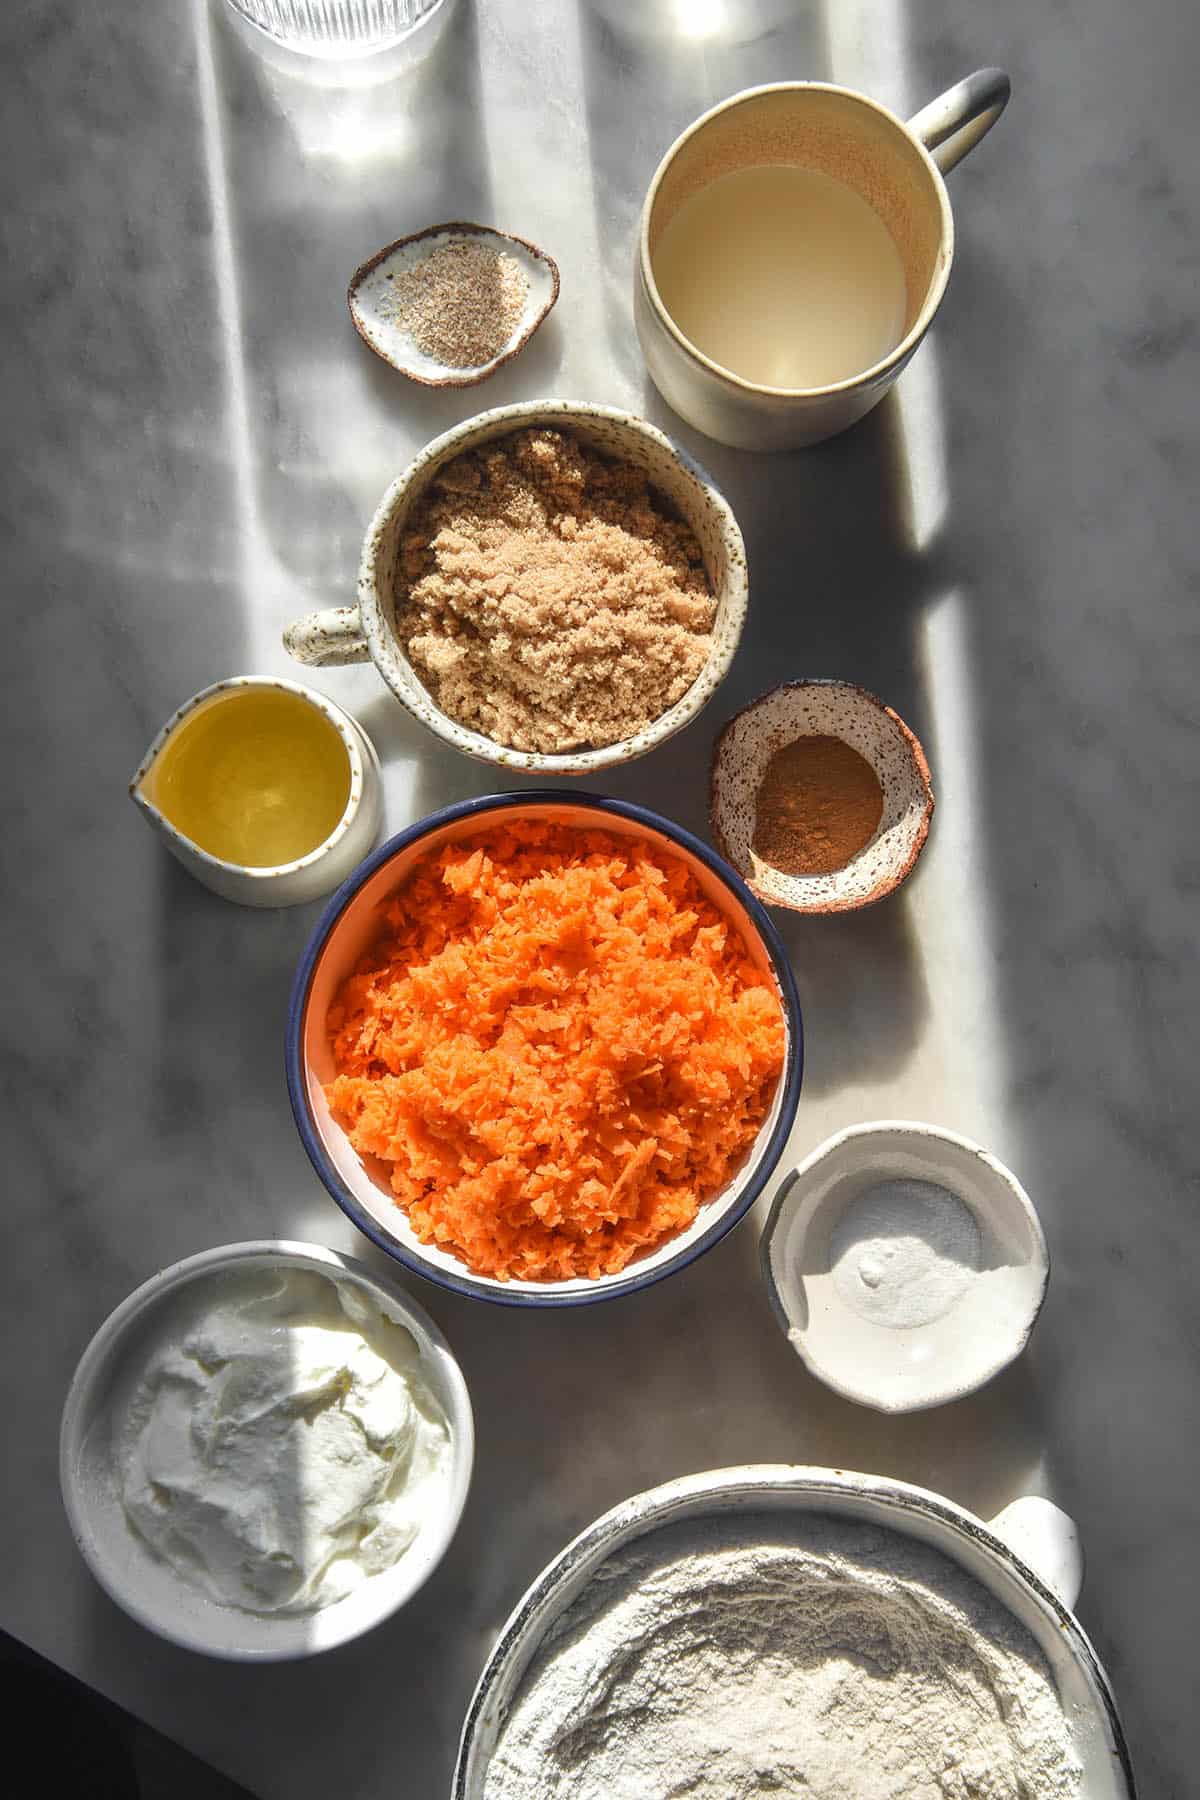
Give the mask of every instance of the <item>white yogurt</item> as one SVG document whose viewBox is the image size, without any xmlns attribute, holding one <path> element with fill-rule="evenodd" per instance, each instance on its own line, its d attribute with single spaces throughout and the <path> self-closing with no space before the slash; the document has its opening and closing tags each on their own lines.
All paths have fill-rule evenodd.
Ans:
<svg viewBox="0 0 1200 1800">
<path fill-rule="evenodd" d="M 419 1353 L 408 1331 L 378 1313 L 353 1286 L 309 1271 L 260 1271 L 207 1281 L 186 1311 L 175 1314 L 119 1394 L 114 1440 L 118 1492 L 131 1527 L 161 1559 L 219 1603 L 262 1614 L 310 1612 L 330 1605 L 400 1559 L 444 1498 L 451 1449 L 448 1423 L 421 1375 Z"/>
</svg>

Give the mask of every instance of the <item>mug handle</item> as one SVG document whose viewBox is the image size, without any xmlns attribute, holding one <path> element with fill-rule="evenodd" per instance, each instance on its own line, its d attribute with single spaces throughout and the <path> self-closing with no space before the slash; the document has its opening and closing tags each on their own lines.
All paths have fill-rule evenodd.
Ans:
<svg viewBox="0 0 1200 1800">
<path fill-rule="evenodd" d="M 990 1527 L 1027 1566 L 1032 1569 L 1069 1611 L 1074 1609 L 1083 1583 L 1084 1559 L 1077 1526 L 1072 1518 L 1050 1501 L 1040 1496 L 1029 1495 L 1016 1499 L 989 1521 Z"/>
<path fill-rule="evenodd" d="M 975 71 L 930 102 L 908 121 L 907 128 L 930 152 L 939 170 L 945 174 L 955 167 L 982 138 L 1001 115 L 1010 97 L 1011 87 L 1008 75 L 1000 68 L 990 67 Z"/>
<path fill-rule="evenodd" d="M 370 662 L 371 652 L 361 625 L 358 606 L 328 609 L 312 613 L 292 622 L 283 632 L 283 645 L 288 654 L 300 663 L 317 668 Z"/>
</svg>

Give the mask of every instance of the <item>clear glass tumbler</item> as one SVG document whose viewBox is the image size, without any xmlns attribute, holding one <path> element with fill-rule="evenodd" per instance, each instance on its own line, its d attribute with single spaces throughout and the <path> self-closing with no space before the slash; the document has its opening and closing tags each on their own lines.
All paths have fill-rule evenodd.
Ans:
<svg viewBox="0 0 1200 1800">
<path fill-rule="evenodd" d="M 446 0 L 228 0 L 235 12 L 278 44 L 303 55 L 344 60 L 385 50 L 398 44 L 444 4 Z"/>
</svg>

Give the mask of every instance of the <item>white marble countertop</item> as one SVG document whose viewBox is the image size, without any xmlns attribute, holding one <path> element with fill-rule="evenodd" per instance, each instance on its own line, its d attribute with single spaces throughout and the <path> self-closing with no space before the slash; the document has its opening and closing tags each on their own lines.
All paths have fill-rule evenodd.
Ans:
<svg viewBox="0 0 1200 1800">
<path fill-rule="evenodd" d="M 8 1454 L 0 1624 L 269 1800 L 444 1795 L 466 1700 L 500 1620 L 547 1558 L 609 1503 L 676 1474 L 748 1460 L 792 1460 L 886 1472 L 939 1489 L 986 1514 L 1024 1490 L 1051 1494 L 1078 1519 L 1090 1562 L 1080 1613 L 1114 1679 L 1146 1800 L 1194 1792 L 1200 1371 L 1194 1248 L 1200 1134 L 1193 1093 L 1200 1022 L 1194 927 L 1197 888 L 1196 196 L 1185 185 L 1200 27 L 1171 0 L 962 9 L 943 0 L 481 0 L 460 4 L 426 62 L 372 91 L 328 92 L 271 70 L 247 52 L 207 0 L 15 11 L 5 20 L 10 352 L 4 425 L 9 615 L 5 1087 L 10 1113 L 2 1308 Z M 361 532 L 384 486 L 426 438 L 483 406 L 552 392 L 643 409 L 708 464 L 739 514 L 751 555 L 751 624 L 726 686 L 684 736 L 603 784 L 703 830 L 708 753 L 715 729 L 744 699 L 788 675 L 850 676 L 883 695 L 926 741 L 940 804 L 928 853 L 902 895 L 858 917 L 781 921 L 804 1003 L 808 1058 L 790 1163 L 838 1126 L 875 1117 L 927 1118 L 978 1137 L 1015 1168 L 1039 1208 L 1055 1263 L 1048 1302 L 1028 1355 L 977 1398 L 926 1414 L 887 1420 L 837 1399 L 805 1374 L 772 1321 L 756 1275 L 756 1219 L 682 1276 L 621 1305 L 542 1316 L 466 1303 L 413 1281 L 463 1361 L 477 1411 L 480 1456 L 466 1518 L 448 1559 L 411 1607 L 368 1639 L 303 1666 L 247 1669 L 208 1663 L 154 1641 L 107 1602 L 74 1552 L 57 1495 L 57 1416 L 76 1357 L 108 1310 L 163 1263 L 216 1243 L 279 1233 L 372 1255 L 315 1181 L 294 1133 L 281 1070 L 284 1000 L 316 908 L 257 914 L 220 903 L 171 862 L 128 804 L 124 785 L 156 728 L 183 697 L 224 674 L 288 669 L 278 638 L 290 616 L 350 597 Z M 909 112 L 973 65 L 1008 66 L 1015 98 L 994 133 L 952 178 L 959 256 L 940 322 L 886 406 L 841 441 L 774 459 L 726 452 L 678 426 L 647 384 L 630 324 L 630 250 L 639 198 L 666 143 L 717 97 L 776 76 L 838 78 Z M 348 274 L 374 247 L 432 221 L 466 216 L 510 228 L 550 248 L 563 269 L 560 307 L 526 353 L 482 390 L 418 391 L 371 356 L 352 331 L 343 296 Z M 361 667 L 314 678 L 366 724 L 386 764 L 388 830 L 497 783 L 487 769 L 438 748 Z"/>
</svg>

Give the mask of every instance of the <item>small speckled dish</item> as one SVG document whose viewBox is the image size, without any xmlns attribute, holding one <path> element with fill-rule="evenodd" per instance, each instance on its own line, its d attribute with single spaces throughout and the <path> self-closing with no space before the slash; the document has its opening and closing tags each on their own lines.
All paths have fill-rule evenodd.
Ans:
<svg viewBox="0 0 1200 1800">
<path fill-rule="evenodd" d="M 981 1388 L 1024 1350 L 1041 1308 L 1050 1276 L 1047 1248 L 1034 1207 L 1013 1173 L 982 1147 L 954 1133 L 919 1123 L 884 1121 L 845 1130 L 826 1141 L 784 1181 L 776 1196 L 760 1241 L 761 1270 L 775 1315 L 793 1348 L 813 1374 L 847 1399 L 889 1413 L 921 1410 L 956 1399 Z"/>
<path fill-rule="evenodd" d="M 632 414 L 592 403 L 549 399 L 508 405 L 478 414 L 431 441 L 385 492 L 366 534 L 359 571 L 357 606 L 329 609 L 294 621 L 283 633 L 284 648 L 299 662 L 317 667 L 372 661 L 397 699 L 440 740 L 472 757 L 511 770 L 555 776 L 591 774 L 646 754 L 689 724 L 709 701 L 727 672 L 738 645 L 746 617 L 748 586 L 745 546 L 733 512 L 709 476 L 656 427 Z M 609 745 L 558 752 L 524 751 L 500 744 L 446 715 L 411 666 L 395 634 L 396 589 L 401 539 L 409 518 L 438 471 L 454 457 L 531 426 L 569 432 L 597 454 L 633 465 L 695 534 L 716 601 L 711 650 L 698 676 L 681 698 L 638 733 Z"/>
<path fill-rule="evenodd" d="M 710 821 L 716 844 L 760 900 L 799 912 L 834 913 L 870 905 L 891 893 L 911 873 L 928 835 L 935 803 L 928 764 L 920 742 L 893 710 L 862 687 L 840 680 L 816 679 L 783 684 L 754 700 L 723 727 L 713 748 L 710 788 Z M 820 875 L 787 875 L 763 860 L 753 848 L 757 794 L 770 759 L 776 751 L 799 737 L 824 735 L 841 738 L 869 762 L 883 789 L 883 813 L 874 837 L 840 871 Z"/>
<path fill-rule="evenodd" d="M 553 259 L 537 246 L 521 238 L 470 222 L 452 222 L 427 228 L 386 246 L 360 267 L 351 278 L 346 299 L 357 332 L 374 352 L 408 378 L 428 387 L 465 387 L 479 384 L 519 354 L 554 307 L 560 291 L 559 269 Z M 411 271 L 440 246 L 477 239 L 499 252 L 515 259 L 529 286 L 520 320 L 500 352 L 485 363 L 463 367 L 451 366 L 425 354 L 394 316 L 394 286 L 396 275 Z"/>
</svg>

